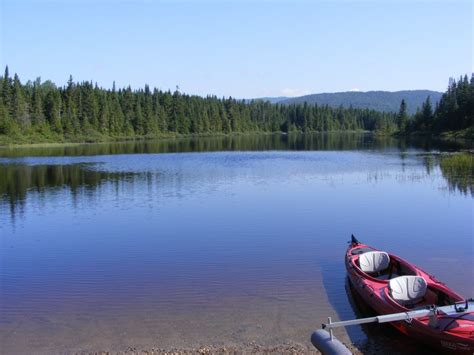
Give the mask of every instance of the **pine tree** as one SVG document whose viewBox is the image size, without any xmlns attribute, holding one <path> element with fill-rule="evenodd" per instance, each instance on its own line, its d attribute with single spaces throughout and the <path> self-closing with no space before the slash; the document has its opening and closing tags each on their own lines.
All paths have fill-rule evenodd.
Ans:
<svg viewBox="0 0 474 355">
<path fill-rule="evenodd" d="M 45 104 L 46 118 L 52 130 L 56 133 L 60 135 L 63 133 L 61 117 L 61 100 L 58 91 L 50 90 L 47 94 L 45 98 Z"/>
<path fill-rule="evenodd" d="M 171 130 L 178 133 L 185 134 L 189 133 L 189 127 L 187 118 L 185 114 L 184 99 L 183 97 L 177 88 L 173 95 L 172 116 Z"/>
<path fill-rule="evenodd" d="M 9 75 L 9 70 L 7 65 L 5 69 L 4 75 L 2 81 L 2 96 L 4 107 L 8 112 L 11 112 L 11 107 L 10 109 L 11 101 L 11 79 Z"/>
<path fill-rule="evenodd" d="M 65 96 L 64 103 L 63 131 L 67 135 L 72 136 L 80 133 L 81 129 L 81 124 L 78 115 L 77 111 L 76 94 L 76 86 L 73 81 L 72 75 L 70 75 L 67 84 L 64 95 Z"/>
<path fill-rule="evenodd" d="M 133 126 L 135 133 L 136 134 L 141 136 L 145 134 L 145 129 L 144 118 L 142 110 L 142 106 L 139 98 L 137 98 L 135 105 L 134 117 Z"/>
<path fill-rule="evenodd" d="M 43 109 L 43 101 L 41 83 L 41 79 L 37 78 L 33 85 L 32 104 L 31 113 L 31 117 L 33 125 L 41 130 L 42 127 L 44 127 L 45 119 Z"/>
<path fill-rule="evenodd" d="M 19 134 L 18 130 L 11 117 L 6 106 L 4 105 L 3 100 L 0 100 L 0 134 L 12 137 L 18 134 Z"/>
<path fill-rule="evenodd" d="M 23 133 L 26 133 L 30 127 L 31 122 L 30 118 L 28 105 L 24 97 L 23 89 L 19 78 L 16 73 L 13 80 L 12 97 L 11 110 L 13 119 L 20 128 L 22 129 Z"/>
<path fill-rule="evenodd" d="M 407 111 L 407 107 L 406 103 L 404 99 L 402 99 L 400 106 L 399 112 L 397 116 L 397 123 L 399 132 L 403 133 L 406 132 L 407 128 L 408 116 Z"/>
<path fill-rule="evenodd" d="M 109 131 L 112 136 L 118 136 L 125 133 L 125 124 L 124 119 L 125 121 L 124 115 L 119 99 L 119 95 L 115 88 L 115 81 L 114 83 L 111 95 L 111 104 L 109 124 Z"/>
<path fill-rule="evenodd" d="M 99 132 L 102 134 L 107 135 L 109 134 L 110 120 L 110 111 L 109 104 L 106 93 L 102 93 L 99 98 Z"/>
<path fill-rule="evenodd" d="M 421 115 L 422 119 L 422 124 L 421 129 L 424 130 L 431 130 L 432 127 L 434 123 L 433 120 L 433 112 L 429 95 L 426 100 L 422 105 Z"/>
</svg>

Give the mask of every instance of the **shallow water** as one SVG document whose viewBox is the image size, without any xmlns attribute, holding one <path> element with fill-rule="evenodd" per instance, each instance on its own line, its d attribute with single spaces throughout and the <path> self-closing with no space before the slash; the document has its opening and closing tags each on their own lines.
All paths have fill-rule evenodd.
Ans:
<svg viewBox="0 0 474 355">
<path fill-rule="evenodd" d="M 3 353 L 97 351 L 136 348 L 158 348 L 195 347 L 208 344 L 242 346 L 253 343 L 269 346 L 294 342 L 310 347 L 309 336 L 329 316 L 342 319 L 354 317 L 358 311 L 346 286 L 343 256 L 351 232 L 368 244 L 398 254 L 432 273 L 466 297 L 474 296 L 474 248 L 472 190 L 462 189 L 439 168 L 438 153 L 458 147 L 344 135 L 340 136 L 281 136 L 222 138 L 79 146 L 66 148 L 0 149 L 0 249 L 0 341 Z M 394 351 L 416 350 L 411 343 L 385 329 L 381 332 L 357 327 L 337 333 L 363 350 L 368 338 Z M 466 176 L 468 186 L 472 186 L 472 176 Z"/>
</svg>

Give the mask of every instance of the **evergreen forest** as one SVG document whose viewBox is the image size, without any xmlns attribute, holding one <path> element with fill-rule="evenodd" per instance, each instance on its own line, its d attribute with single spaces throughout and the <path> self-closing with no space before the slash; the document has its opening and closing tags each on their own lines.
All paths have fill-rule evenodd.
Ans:
<svg viewBox="0 0 474 355">
<path fill-rule="evenodd" d="M 0 79 L 0 142 L 17 143 L 36 142 L 93 141 L 126 139 L 130 138 L 187 135 L 209 135 L 251 133 L 292 132 L 370 131 L 388 134 L 418 131 L 440 132 L 448 130 L 458 130 L 472 127 L 474 107 L 474 75 L 469 81 L 466 75 L 457 81 L 451 80 L 448 88 L 434 108 L 428 97 L 423 106 L 414 116 L 409 115 L 405 102 L 401 101 L 399 114 L 359 108 L 346 108 L 304 103 L 292 104 L 275 104 L 259 100 L 237 100 L 231 97 L 221 98 L 214 96 L 203 97 L 184 94 L 177 89 L 173 92 L 151 89 L 148 85 L 135 91 L 128 87 L 106 89 L 87 81 L 77 83 L 70 77 L 66 85 L 60 88 L 51 81 L 42 82 L 40 78 L 22 83 L 17 74 L 10 75 L 8 65 Z"/>
<path fill-rule="evenodd" d="M 437 133 L 449 131 L 457 131 L 472 128 L 474 124 L 474 74 L 472 74 L 470 80 L 467 75 L 456 80 L 452 78 L 450 79 L 447 91 L 442 95 L 439 101 L 433 105 L 429 96 L 414 116 L 410 118 L 402 128 L 406 131 L 410 131 L 433 132 Z"/>
</svg>

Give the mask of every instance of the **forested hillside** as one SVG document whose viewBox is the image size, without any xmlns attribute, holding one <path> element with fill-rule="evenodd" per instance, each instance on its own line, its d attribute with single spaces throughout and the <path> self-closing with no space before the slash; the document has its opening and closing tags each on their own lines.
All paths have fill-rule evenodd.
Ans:
<svg viewBox="0 0 474 355">
<path fill-rule="evenodd" d="M 297 104 L 306 102 L 310 104 L 327 105 L 334 107 L 344 107 L 365 108 L 387 112 L 397 112 L 402 99 L 406 101 L 408 112 L 413 115 L 429 95 L 433 103 L 439 101 L 442 93 L 436 91 L 424 90 L 406 90 L 393 92 L 383 91 L 355 92 L 349 92 L 327 93 L 315 94 L 281 100 L 277 102 L 284 104 Z"/>
<path fill-rule="evenodd" d="M 117 89 L 114 84 L 112 89 L 101 88 L 91 82 L 75 83 L 71 76 L 66 86 L 58 87 L 50 81 L 43 82 L 39 79 L 22 84 L 17 74 L 10 76 L 8 66 L 0 80 L 0 142 L 14 143 L 52 141 L 95 141 L 113 139 L 201 134 L 220 134 L 262 132 L 284 132 L 299 131 L 306 132 L 351 131 L 360 130 L 407 134 L 414 132 L 436 133 L 455 130 L 462 130 L 473 126 L 474 104 L 474 76 L 469 80 L 467 75 L 457 81 L 451 80 L 447 91 L 433 109 L 432 100 L 429 96 L 415 115 L 410 115 L 408 102 L 402 100 L 398 114 L 358 108 L 331 107 L 327 105 L 295 104 L 272 104 L 266 101 L 256 100 L 249 101 L 226 98 L 192 96 L 184 94 L 177 90 L 173 92 L 153 89 L 146 85 L 143 89 L 133 90 L 129 87 Z"/>
<path fill-rule="evenodd" d="M 203 97 L 186 95 L 177 90 L 175 92 L 163 91 L 146 86 L 142 89 L 121 88 L 103 89 L 90 82 L 75 83 L 71 77 L 65 87 L 58 87 L 50 81 L 43 82 L 39 79 L 22 84 L 17 74 L 10 76 L 8 66 L 0 80 L 0 136 L 7 137 L 9 141 L 45 141 L 84 140 L 89 141 L 113 138 L 171 135 L 244 133 L 249 132 L 365 130 L 380 130 L 393 131 L 396 127 L 396 114 L 377 112 L 373 110 L 333 108 L 306 104 L 284 105 L 273 105 L 268 102 L 236 100 L 230 97 L 220 99 L 214 96 Z"/>
<path fill-rule="evenodd" d="M 456 80 L 451 78 L 447 90 L 441 97 L 438 103 L 434 104 L 429 96 L 425 101 L 421 107 L 413 117 L 408 116 L 402 102 L 398 116 L 398 125 L 400 133 L 423 132 L 439 133 L 449 131 L 458 131 L 473 128 L 474 122 L 474 74 L 472 74 L 470 80 L 467 75 Z"/>
</svg>

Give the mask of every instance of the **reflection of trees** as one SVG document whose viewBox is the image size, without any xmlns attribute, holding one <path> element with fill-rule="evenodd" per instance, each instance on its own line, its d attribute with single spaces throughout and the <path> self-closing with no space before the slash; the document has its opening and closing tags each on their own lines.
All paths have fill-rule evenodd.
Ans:
<svg viewBox="0 0 474 355">
<path fill-rule="evenodd" d="M 123 142 L 39 147 L 9 148 L 0 148 L 0 156 L 6 157 L 23 156 L 81 156 L 123 154 L 164 153 L 179 152 L 224 151 L 251 151 L 274 150 L 334 150 L 383 149 L 394 145 L 394 139 L 389 137 L 375 137 L 369 134 L 358 133 L 327 133 L 301 134 L 296 133 L 287 135 L 273 134 L 265 134 L 203 137 L 151 140 L 143 140 Z"/>
<path fill-rule="evenodd" d="M 403 152 L 410 148 L 416 148 L 428 151 L 435 149 L 444 150 L 457 150 L 471 146 L 457 142 L 448 142 L 438 141 L 424 137 L 401 139 L 396 139 L 386 136 L 375 136 L 371 134 L 357 133 L 314 133 L 308 134 L 292 133 L 287 135 L 275 134 L 264 134 L 182 138 L 172 139 L 139 140 L 122 142 L 54 146 L 11 148 L 0 148 L 0 157 L 31 156 L 84 156 L 122 154 L 165 153 L 180 152 L 225 151 L 295 150 L 341 150 L 382 149 L 397 148 Z"/>
<path fill-rule="evenodd" d="M 116 183 L 128 177 L 136 176 L 136 174 L 130 173 L 98 171 L 89 169 L 87 164 L 59 165 L 25 165 L 7 164 L 0 167 L 0 201 L 8 201 L 13 216 L 18 207 L 22 209 L 29 191 L 34 191 L 41 193 L 49 189 L 68 187 L 70 188 L 72 195 L 76 195 L 80 190 L 93 191 L 102 183 L 106 181 Z"/>
<path fill-rule="evenodd" d="M 474 195 L 474 155 L 470 153 L 464 153 L 460 154 L 456 154 L 440 157 L 440 166 L 443 176 L 448 182 L 450 189 L 462 191 L 462 193 Z"/>
<path fill-rule="evenodd" d="M 368 134 L 335 133 L 317 134 L 295 134 L 284 135 L 260 134 L 252 135 L 209 137 L 134 141 L 118 143 L 34 148 L 1 149 L 0 154 L 5 156 L 40 155 L 49 156 L 60 155 L 86 155 L 185 152 L 220 151 L 305 150 L 364 150 L 369 149 L 378 151 L 389 150 L 397 150 L 403 159 L 407 149 L 413 148 L 432 149 L 452 149 L 456 147 L 440 147 L 425 139 L 400 142 L 399 140 L 384 136 L 380 137 Z M 40 165 L 0 164 L 0 206 L 5 204 L 10 207 L 12 215 L 23 208 L 27 198 L 28 191 L 34 191 L 43 194 L 48 189 L 69 188 L 73 197 L 82 192 L 92 193 L 104 182 L 117 184 L 126 180 L 133 181 L 137 174 L 131 173 L 101 171 L 96 169 L 96 165 L 83 164 L 57 165 Z M 443 156 L 440 161 L 441 171 L 453 190 L 457 189 L 463 192 L 474 194 L 473 179 L 473 155 L 465 154 Z M 430 153 L 422 158 L 429 175 L 437 161 Z M 144 177 L 151 181 L 151 176 Z"/>
<path fill-rule="evenodd" d="M 110 143 L 16 148 L 0 148 L 0 156 L 10 157 L 21 156 L 80 156 L 126 154 L 219 151 L 255 151 L 278 150 L 354 150 L 371 148 L 378 149 L 384 149 L 393 145 L 393 139 L 385 137 L 376 137 L 367 134 L 341 133 L 300 134 L 296 133 L 287 135 L 273 134 L 266 134 L 202 137 L 175 139 L 147 140 Z M 6 164 L 0 166 L 0 201 L 9 203 L 13 215 L 18 208 L 22 209 L 26 200 L 28 191 L 35 191 L 42 194 L 47 188 L 56 188 L 69 187 L 73 196 L 77 195 L 79 190 L 92 192 L 103 182 L 117 182 L 132 174 L 96 170 L 86 164 L 54 165 L 34 165 Z"/>
</svg>

